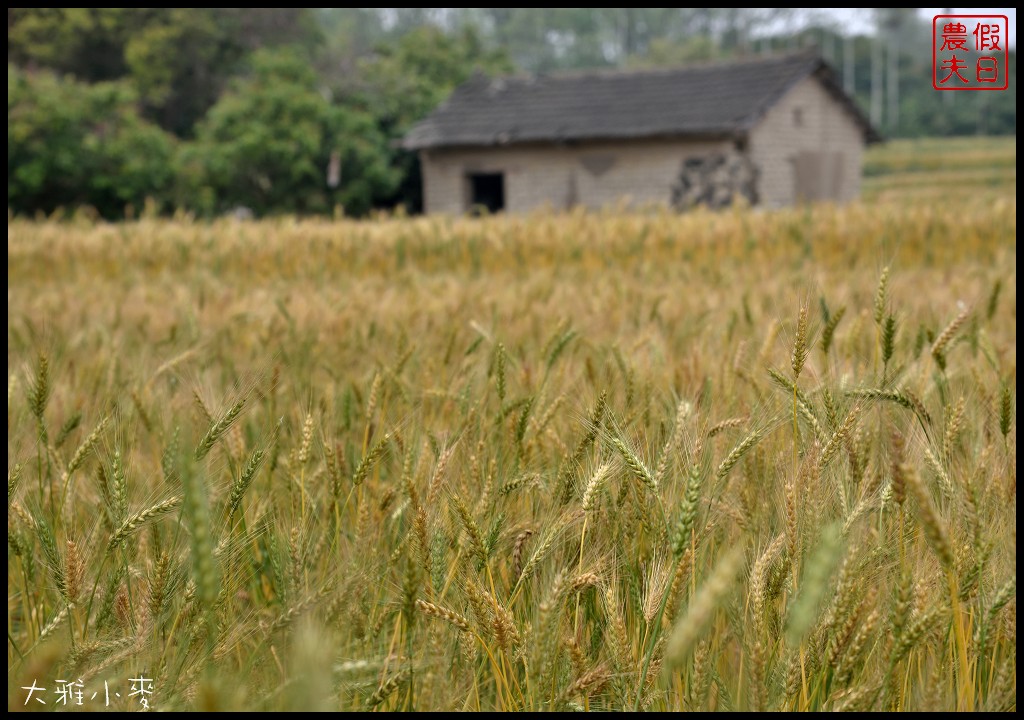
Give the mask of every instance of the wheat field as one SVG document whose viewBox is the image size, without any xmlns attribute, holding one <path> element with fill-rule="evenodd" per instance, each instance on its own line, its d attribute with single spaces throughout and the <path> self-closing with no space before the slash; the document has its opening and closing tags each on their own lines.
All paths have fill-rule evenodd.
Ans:
<svg viewBox="0 0 1024 720">
<path fill-rule="evenodd" d="M 1005 196 L 972 203 L 895 204 L 676 215 L 605 213 L 474 219 L 285 220 L 254 222 L 143 219 L 114 226 L 81 219 L 8 223 L 8 693 L 10 709 L 59 709 L 58 681 L 79 682 L 87 709 L 230 710 L 1016 710 L 1016 203 Z"/>
</svg>

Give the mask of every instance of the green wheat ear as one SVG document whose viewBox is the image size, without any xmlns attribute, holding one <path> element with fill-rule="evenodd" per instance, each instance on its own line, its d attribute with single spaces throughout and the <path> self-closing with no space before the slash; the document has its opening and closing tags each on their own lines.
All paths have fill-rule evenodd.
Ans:
<svg viewBox="0 0 1024 720">
<path fill-rule="evenodd" d="M 213 607 L 219 592 L 219 575 L 214 555 L 213 540 L 209 506 L 209 493 L 196 466 L 183 470 L 182 481 L 185 519 L 191 541 L 192 577 L 201 606 L 208 611 Z"/>
<path fill-rule="evenodd" d="M 808 354 L 808 318 L 809 312 L 806 304 L 801 304 L 799 309 L 797 327 L 791 361 L 791 365 L 793 372 L 794 382 L 798 379 L 801 373 Z"/>
<path fill-rule="evenodd" d="M 196 448 L 194 454 L 195 460 L 201 460 L 206 456 L 216 443 L 227 431 L 238 418 L 246 402 L 246 398 L 244 397 L 234 404 L 221 416 L 215 420 Z"/>
<path fill-rule="evenodd" d="M 830 525 L 823 530 L 816 543 L 817 548 L 804 565 L 798 593 L 787 615 L 785 638 L 788 648 L 797 648 L 815 623 L 821 603 L 828 590 L 828 582 L 839 563 L 843 552 L 842 531 L 835 525 Z"/>
<path fill-rule="evenodd" d="M 888 305 L 888 290 L 890 271 L 890 267 L 886 266 L 882 271 L 879 278 L 876 290 L 874 304 L 874 320 L 877 326 L 881 327 Z"/>
<path fill-rule="evenodd" d="M 677 622 L 670 634 L 665 648 L 666 672 L 679 668 L 688 660 L 702 636 L 709 630 L 717 610 L 721 608 L 731 592 L 735 589 L 735 582 L 742 568 L 745 552 L 741 544 L 732 548 L 720 559 L 691 602 L 685 614 Z"/>
<path fill-rule="evenodd" d="M 28 395 L 28 404 L 33 415 L 41 422 L 50 397 L 51 389 L 49 379 L 49 357 L 44 353 L 39 353 L 34 378 L 29 386 Z"/>
<path fill-rule="evenodd" d="M 1000 431 L 1005 441 L 1011 429 L 1013 416 L 1012 403 L 1012 395 L 1009 386 L 1004 384 L 1000 394 L 999 425 Z"/>
<path fill-rule="evenodd" d="M 837 309 L 826 321 L 823 329 L 820 344 L 823 354 L 828 355 L 833 343 L 834 337 L 839 324 L 845 315 L 846 311 L 845 305 Z"/>
<path fill-rule="evenodd" d="M 883 363 L 888 364 L 893 355 L 895 343 L 897 325 L 894 316 L 888 315 L 885 320 L 882 331 L 882 351 Z"/>
</svg>

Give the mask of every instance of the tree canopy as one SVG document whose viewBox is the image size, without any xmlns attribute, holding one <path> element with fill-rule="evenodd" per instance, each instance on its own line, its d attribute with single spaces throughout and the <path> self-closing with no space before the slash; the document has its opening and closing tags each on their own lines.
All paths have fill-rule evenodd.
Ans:
<svg viewBox="0 0 1024 720">
<path fill-rule="evenodd" d="M 123 214 L 129 205 L 139 210 L 147 199 L 167 197 L 175 178 L 175 139 L 139 116 L 135 94 L 127 84 L 115 82 L 84 84 L 46 72 L 27 73 L 8 65 L 8 206 L 15 211 L 49 213 L 61 207 L 91 206 L 108 218 Z"/>
<path fill-rule="evenodd" d="M 372 207 L 372 200 L 392 191 L 398 175 L 389 164 L 385 138 L 370 114 L 356 108 L 331 103 L 317 88 L 316 74 L 298 52 L 290 50 L 260 50 L 252 58 L 252 74 L 236 82 L 211 109 L 198 128 L 197 141 L 186 154 L 186 163 L 198 167 L 201 186 L 199 197 L 212 198 L 213 207 L 203 209 L 222 210 L 241 205 L 262 213 L 287 212 L 326 212 L 336 203 L 354 214 L 363 214 Z M 331 161 L 337 163 L 338 186 L 331 188 L 326 176 Z"/>
</svg>

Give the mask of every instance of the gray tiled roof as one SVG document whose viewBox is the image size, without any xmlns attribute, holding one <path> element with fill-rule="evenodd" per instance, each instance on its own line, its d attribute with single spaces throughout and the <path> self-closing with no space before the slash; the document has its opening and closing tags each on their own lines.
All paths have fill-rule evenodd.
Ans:
<svg viewBox="0 0 1024 720">
<path fill-rule="evenodd" d="M 514 143 L 636 138 L 664 136 L 716 136 L 740 134 L 749 129 L 790 87 L 813 74 L 835 98 L 845 106 L 864 131 L 866 140 L 879 139 L 851 99 L 842 91 L 831 68 L 815 54 L 801 53 L 740 61 L 670 69 L 617 72 L 601 71 L 490 79 L 479 74 L 456 89 L 447 101 L 409 131 L 402 143 L 407 150 L 451 146 L 487 146 Z"/>
</svg>

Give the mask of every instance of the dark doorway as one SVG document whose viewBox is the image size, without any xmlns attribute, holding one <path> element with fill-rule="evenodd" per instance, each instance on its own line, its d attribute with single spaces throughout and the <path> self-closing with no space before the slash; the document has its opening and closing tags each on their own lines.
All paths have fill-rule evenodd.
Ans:
<svg viewBox="0 0 1024 720">
<path fill-rule="evenodd" d="M 470 195 L 470 212 L 478 212 L 485 210 L 490 213 L 496 213 L 502 211 L 505 206 L 504 177 L 502 173 L 477 173 L 468 175 Z"/>
</svg>

